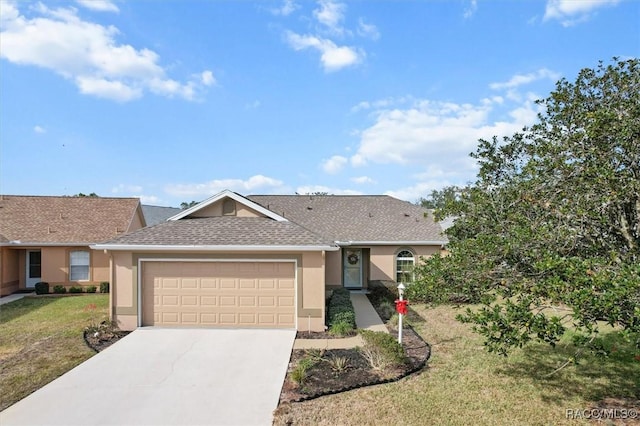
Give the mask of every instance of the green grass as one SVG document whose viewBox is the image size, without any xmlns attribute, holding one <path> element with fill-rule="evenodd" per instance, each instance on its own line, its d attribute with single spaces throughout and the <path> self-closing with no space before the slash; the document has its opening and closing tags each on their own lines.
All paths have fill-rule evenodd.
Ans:
<svg viewBox="0 0 640 426">
<path fill-rule="evenodd" d="M 108 317 L 108 295 L 94 295 L 71 297 L 53 297 L 25 298 L 0 306 L 0 390 L 0 411 L 13 404 L 66 372 L 92 356 L 94 352 L 88 348 L 83 339 L 83 329 L 92 322 L 98 322 Z"/>
<path fill-rule="evenodd" d="M 549 377 L 544 376 L 557 368 L 574 350 L 569 343 L 564 342 L 554 349 L 547 345 L 534 344 L 515 352 L 507 358 L 487 353 L 483 346 L 481 337 L 471 332 L 469 326 L 458 322 L 454 319 L 459 310 L 445 306 L 430 308 L 423 305 L 413 305 L 414 327 L 432 347 L 432 356 L 427 369 L 420 374 L 396 383 L 355 390 L 302 403 L 286 404 L 278 409 L 274 424 L 317 425 L 375 425 L 379 424 L 426 425 L 537 425 L 587 424 L 584 420 L 566 419 L 566 409 L 589 409 L 600 401 L 608 398 L 626 401 L 640 399 L 640 363 L 634 357 L 636 353 L 613 329 L 603 334 L 613 351 L 606 359 L 587 355 L 576 365 L 572 365 Z"/>
</svg>

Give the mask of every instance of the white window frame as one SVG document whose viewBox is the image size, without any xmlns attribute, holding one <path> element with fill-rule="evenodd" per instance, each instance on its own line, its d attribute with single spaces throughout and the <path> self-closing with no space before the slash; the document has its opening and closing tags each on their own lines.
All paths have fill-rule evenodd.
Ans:
<svg viewBox="0 0 640 426">
<path fill-rule="evenodd" d="M 69 281 L 89 281 L 90 277 L 90 273 L 91 257 L 90 251 L 86 250 L 74 250 L 69 253 Z M 86 268 L 86 274 L 82 269 L 82 277 L 77 278 L 78 273 L 76 268 L 81 268 L 79 267 Z M 84 255 L 78 259 L 74 259 L 76 253 L 81 253 Z M 74 266 L 76 269 L 76 272 L 74 272 Z"/>
<path fill-rule="evenodd" d="M 403 283 L 414 281 L 413 267 L 415 266 L 415 254 L 410 250 L 406 249 L 402 249 L 397 253 L 395 257 L 396 280 L 398 283 L 404 282 L 399 279 L 401 274 L 406 274 L 410 276 L 410 280 Z M 411 270 L 401 270 L 399 267 L 399 262 L 409 262 L 410 260 L 411 266 Z M 408 253 L 412 256 L 406 256 L 405 253 Z"/>
</svg>

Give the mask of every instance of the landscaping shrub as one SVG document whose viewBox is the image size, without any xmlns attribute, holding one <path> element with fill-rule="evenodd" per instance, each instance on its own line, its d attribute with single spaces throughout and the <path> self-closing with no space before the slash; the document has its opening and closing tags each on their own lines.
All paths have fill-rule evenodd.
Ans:
<svg viewBox="0 0 640 426">
<path fill-rule="evenodd" d="M 86 289 L 86 293 L 96 293 L 97 289 L 97 287 L 95 286 L 88 286 Z"/>
<path fill-rule="evenodd" d="M 393 307 L 393 303 L 398 297 L 398 292 L 396 283 L 392 281 L 385 282 L 377 281 L 372 281 L 369 287 L 369 292 L 368 297 L 372 303 L 377 306 L 386 302 L 390 303 Z"/>
<path fill-rule="evenodd" d="M 395 328 L 398 328 L 399 320 L 399 314 L 395 312 L 391 315 L 391 316 L 388 321 L 388 324 Z M 408 315 L 404 315 L 403 320 L 403 330 L 412 326 L 412 323 Z"/>
<path fill-rule="evenodd" d="M 330 330 L 338 323 L 344 323 L 349 327 L 351 332 L 356 329 L 355 317 L 355 312 L 350 297 L 349 291 L 343 288 L 338 289 L 334 290 L 329 302 L 327 317 L 328 326 Z M 345 330 L 346 325 L 336 325 L 335 327 Z"/>
<path fill-rule="evenodd" d="M 39 282 L 35 284 L 35 290 L 36 294 L 40 295 L 41 294 L 48 294 L 49 292 L 49 283 L 45 282 Z"/>
<path fill-rule="evenodd" d="M 378 332 L 367 330 L 361 330 L 360 332 L 365 344 L 361 350 L 363 355 L 374 369 L 383 370 L 399 366 L 406 364 L 407 360 L 403 348 L 392 335 L 382 332 Z"/>
<path fill-rule="evenodd" d="M 83 293 L 83 288 L 79 286 L 73 286 L 69 289 L 69 293 Z"/>
<path fill-rule="evenodd" d="M 295 367 L 291 372 L 290 376 L 292 381 L 301 386 L 307 378 L 309 370 L 321 360 L 317 359 L 315 355 L 309 355 L 299 360 L 299 361 Z"/>
<path fill-rule="evenodd" d="M 55 285 L 53 288 L 53 293 L 58 294 L 63 294 L 67 293 L 67 288 L 61 285 Z"/>
<path fill-rule="evenodd" d="M 381 318 L 386 321 L 392 319 L 394 315 L 397 315 L 395 305 L 394 303 L 385 299 L 385 300 L 381 301 L 379 305 L 377 310 Z"/>
<path fill-rule="evenodd" d="M 354 328 L 349 322 L 343 321 L 338 321 L 333 323 L 329 329 L 329 333 L 333 335 L 342 337 L 347 336 L 353 333 Z"/>
<path fill-rule="evenodd" d="M 109 293 L 109 282 L 101 282 L 100 285 L 100 293 Z"/>
</svg>

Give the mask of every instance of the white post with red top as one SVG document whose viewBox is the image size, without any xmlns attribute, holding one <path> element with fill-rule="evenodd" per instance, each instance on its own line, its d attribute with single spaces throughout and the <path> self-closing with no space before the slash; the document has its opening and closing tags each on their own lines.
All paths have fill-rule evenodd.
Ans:
<svg viewBox="0 0 640 426">
<path fill-rule="evenodd" d="M 404 284 L 400 283 L 397 287 L 398 288 L 399 298 L 396 302 L 396 308 L 399 315 L 398 326 L 398 343 L 402 345 L 403 323 L 403 317 L 406 310 L 406 302 L 403 297 L 405 288 Z"/>
</svg>

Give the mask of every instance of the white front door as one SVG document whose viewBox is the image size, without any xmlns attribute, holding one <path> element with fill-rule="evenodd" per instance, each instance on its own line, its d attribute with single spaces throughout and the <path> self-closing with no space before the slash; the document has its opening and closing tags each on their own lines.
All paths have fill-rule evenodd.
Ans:
<svg viewBox="0 0 640 426">
<path fill-rule="evenodd" d="M 362 249 L 349 248 L 347 249 L 343 249 L 343 286 L 347 288 L 363 288 L 362 277 Z"/>
<path fill-rule="evenodd" d="M 28 250 L 26 254 L 26 288 L 34 288 L 35 284 L 41 280 L 41 251 L 37 250 Z"/>
</svg>

